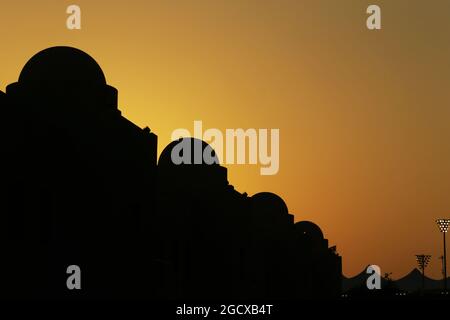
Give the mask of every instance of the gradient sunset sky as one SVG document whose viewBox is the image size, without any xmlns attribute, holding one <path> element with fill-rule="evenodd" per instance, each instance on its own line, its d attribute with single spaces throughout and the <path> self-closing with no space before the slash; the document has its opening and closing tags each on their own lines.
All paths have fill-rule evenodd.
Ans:
<svg viewBox="0 0 450 320">
<path fill-rule="evenodd" d="M 94 1 L 4 0 L 0 12 L 0 90 L 4 91 L 7 84 L 17 81 L 21 69 L 30 57 L 44 48 L 57 45 L 75 46 L 92 55 L 104 70 L 108 83 L 119 90 L 119 107 L 123 115 L 141 127 L 148 126 L 159 136 L 159 152 L 169 143 L 172 130 L 179 128 L 193 129 L 193 120 L 202 120 L 204 128 L 280 128 L 280 172 L 274 176 L 260 176 L 259 165 L 229 165 L 229 181 L 239 191 L 253 194 L 262 191 L 271 191 L 283 197 L 296 220 L 311 220 L 318 224 L 343 258 L 344 275 L 353 276 L 369 264 L 378 264 L 383 272 L 392 272 L 392 278 L 402 277 L 416 265 L 414 254 L 432 254 L 428 274 L 438 279 L 441 275 L 442 240 L 434 219 L 450 215 L 450 0 L 410 0 L 381 1 L 349 0 L 226 0 Z M 380 5 L 382 12 L 382 31 L 369 31 L 366 27 L 366 8 L 371 4 Z M 82 30 L 69 31 L 66 27 L 66 7 L 71 4 L 80 5 L 82 13 Z"/>
</svg>

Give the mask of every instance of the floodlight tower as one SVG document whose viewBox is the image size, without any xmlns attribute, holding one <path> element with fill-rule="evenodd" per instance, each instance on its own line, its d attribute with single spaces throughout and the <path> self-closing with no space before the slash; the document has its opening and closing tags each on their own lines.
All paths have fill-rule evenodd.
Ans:
<svg viewBox="0 0 450 320">
<path fill-rule="evenodd" d="M 443 257 L 444 277 L 444 292 L 447 293 L 447 277 L 446 258 L 446 234 L 448 231 L 450 223 L 450 219 L 439 219 L 435 221 L 438 225 L 440 231 L 443 235 L 443 251 L 444 249 Z"/>
<path fill-rule="evenodd" d="M 425 286 L 425 269 L 427 266 L 431 258 L 431 255 L 426 255 L 422 254 L 420 255 L 416 255 L 416 260 L 420 269 L 422 272 L 422 293 L 424 292 Z"/>
</svg>

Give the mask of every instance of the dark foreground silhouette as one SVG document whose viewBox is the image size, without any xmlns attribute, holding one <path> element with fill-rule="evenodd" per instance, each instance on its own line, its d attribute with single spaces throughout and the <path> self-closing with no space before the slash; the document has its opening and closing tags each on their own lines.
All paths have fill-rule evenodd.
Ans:
<svg viewBox="0 0 450 320">
<path fill-rule="evenodd" d="M 117 90 L 107 84 L 101 68 L 89 55 L 75 48 L 53 47 L 40 52 L 30 59 L 21 72 L 18 82 L 8 85 L 5 93 L 0 92 L 1 127 L 0 238 L 2 284 L 0 290 L 2 298 L 73 299 L 107 299 L 111 298 L 144 299 L 189 298 L 212 299 L 338 297 L 341 290 L 341 257 L 331 248 L 317 225 L 306 221 L 295 223 L 283 200 L 275 194 L 263 192 L 250 197 L 237 191 L 227 182 L 227 169 L 217 164 L 172 164 L 171 152 L 179 142 L 190 143 L 193 154 L 197 143 L 203 151 L 208 145 L 192 138 L 172 142 L 163 150 L 157 164 L 157 136 L 147 128 L 141 129 L 122 116 L 117 105 Z M 71 264 L 81 267 L 81 290 L 69 290 L 66 284 L 69 275 L 66 271 Z"/>
</svg>

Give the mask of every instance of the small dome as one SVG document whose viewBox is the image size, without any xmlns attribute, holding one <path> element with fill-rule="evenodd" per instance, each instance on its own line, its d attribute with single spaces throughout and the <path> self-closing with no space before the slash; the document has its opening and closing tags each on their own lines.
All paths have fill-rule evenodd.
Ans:
<svg viewBox="0 0 450 320">
<path fill-rule="evenodd" d="M 192 137 L 186 137 L 171 142 L 162 152 L 159 158 L 158 166 L 168 166 L 196 164 L 197 165 L 219 165 L 219 161 L 215 152 L 210 145 L 203 141 Z M 188 155 L 183 155 L 186 150 L 191 153 Z"/>
<path fill-rule="evenodd" d="M 251 197 L 254 209 L 260 212 L 280 213 L 284 215 L 288 215 L 289 214 L 287 206 L 282 198 L 277 195 L 273 193 L 267 192 L 262 192 L 256 194 Z"/>
<path fill-rule="evenodd" d="M 207 192 L 212 190 L 216 187 L 224 187 L 228 185 L 226 168 L 220 166 L 217 156 L 211 146 L 201 140 L 193 138 L 181 138 L 181 139 L 171 142 L 162 152 L 159 158 L 158 165 L 158 178 L 161 189 L 170 188 L 168 189 L 199 190 L 203 192 Z"/>
<path fill-rule="evenodd" d="M 317 225 L 312 222 L 308 221 L 302 221 L 295 223 L 295 228 L 298 235 L 300 237 L 303 239 L 307 239 L 315 242 L 316 241 L 322 241 L 324 238 L 323 234 L 321 230 Z"/>
<path fill-rule="evenodd" d="M 81 82 L 90 85 L 106 85 L 106 80 L 104 74 L 100 67 L 94 59 L 83 51 L 70 47 L 58 46 L 45 49 L 36 54 L 26 63 L 19 76 L 19 83 L 54 83 Z"/>
</svg>

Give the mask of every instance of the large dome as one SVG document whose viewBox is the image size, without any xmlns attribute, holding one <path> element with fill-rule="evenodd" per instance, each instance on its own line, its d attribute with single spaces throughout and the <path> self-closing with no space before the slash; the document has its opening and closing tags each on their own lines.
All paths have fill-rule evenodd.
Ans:
<svg viewBox="0 0 450 320">
<path fill-rule="evenodd" d="M 19 76 L 19 83 L 56 83 L 78 82 L 90 85 L 106 85 L 106 80 L 104 74 L 97 62 L 90 56 L 84 52 L 75 48 L 62 46 L 58 46 L 45 49 L 36 54 L 26 63 Z"/>
</svg>

